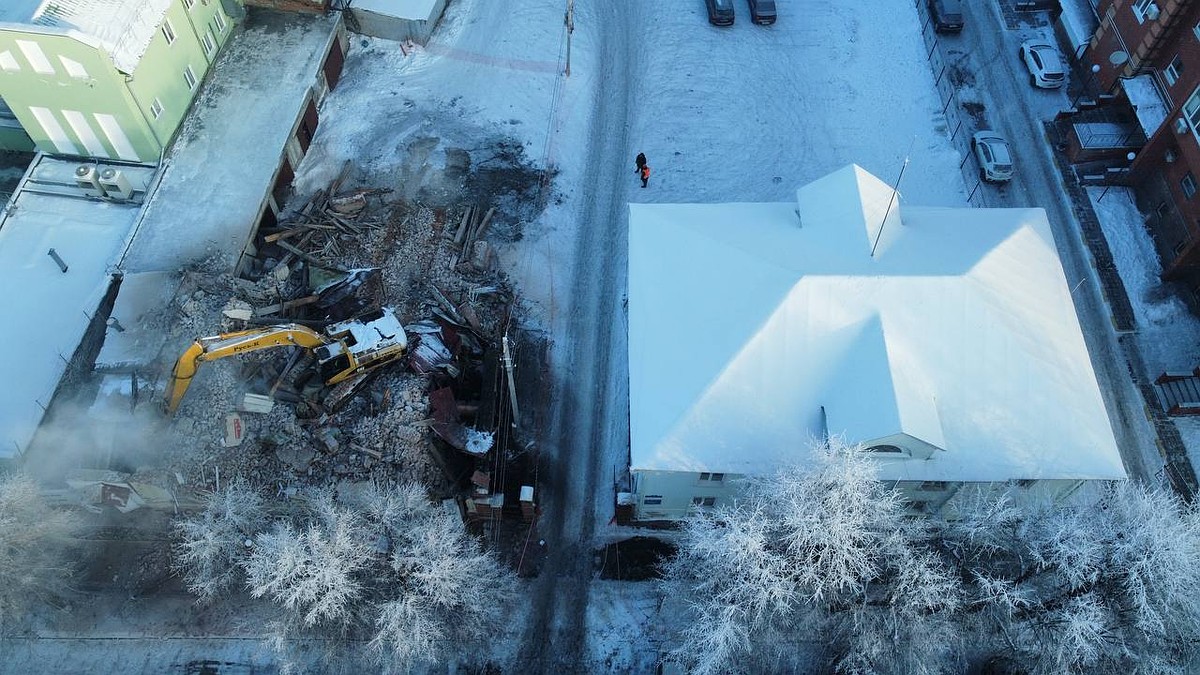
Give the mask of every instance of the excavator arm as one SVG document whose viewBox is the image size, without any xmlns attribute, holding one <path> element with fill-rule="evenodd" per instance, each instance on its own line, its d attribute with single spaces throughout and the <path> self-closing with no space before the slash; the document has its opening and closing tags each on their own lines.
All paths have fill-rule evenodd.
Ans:
<svg viewBox="0 0 1200 675">
<path fill-rule="evenodd" d="M 201 363 L 239 354 L 283 346 L 298 346 L 311 350 L 334 342 L 320 333 L 299 324 L 276 325 L 197 339 L 177 360 L 167 384 L 164 397 L 165 411 L 172 415 L 177 409 Z"/>
</svg>

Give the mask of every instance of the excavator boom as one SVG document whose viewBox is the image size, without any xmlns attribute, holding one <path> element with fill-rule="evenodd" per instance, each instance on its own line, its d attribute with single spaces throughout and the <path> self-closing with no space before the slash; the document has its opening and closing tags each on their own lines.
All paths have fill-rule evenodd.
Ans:
<svg viewBox="0 0 1200 675">
<path fill-rule="evenodd" d="M 178 359 L 166 386 L 164 404 L 167 413 L 172 415 L 176 411 L 201 363 L 243 353 L 284 346 L 298 346 L 315 353 L 321 378 L 325 386 L 361 381 L 360 375 L 398 360 L 407 352 L 407 338 L 401 323 L 391 308 L 381 308 L 358 318 L 329 325 L 323 333 L 298 324 L 288 324 L 258 328 L 197 339 Z"/>
<path fill-rule="evenodd" d="M 311 350 L 329 344 L 334 341 L 311 329 L 295 323 L 228 333 L 213 337 L 199 338 L 179 357 L 167 383 L 164 399 L 165 410 L 170 415 L 176 411 L 201 363 L 234 355 L 283 346 L 299 346 Z"/>
</svg>

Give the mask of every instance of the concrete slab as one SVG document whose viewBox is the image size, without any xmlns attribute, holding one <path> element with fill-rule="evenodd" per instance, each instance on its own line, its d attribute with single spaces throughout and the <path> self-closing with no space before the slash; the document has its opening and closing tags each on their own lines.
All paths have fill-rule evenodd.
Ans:
<svg viewBox="0 0 1200 675">
<path fill-rule="evenodd" d="M 179 273 L 162 271 L 130 274 L 125 276 L 120 285 L 103 345 L 96 360 L 95 369 L 102 372 L 131 372 L 150 365 L 157 357 L 167 336 L 164 324 L 164 309 L 168 308 L 180 284 Z"/>
</svg>

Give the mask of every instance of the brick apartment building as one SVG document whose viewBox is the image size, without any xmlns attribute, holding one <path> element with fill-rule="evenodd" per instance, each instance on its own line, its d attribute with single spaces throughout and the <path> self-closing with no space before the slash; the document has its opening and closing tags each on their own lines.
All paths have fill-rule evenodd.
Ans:
<svg viewBox="0 0 1200 675">
<path fill-rule="evenodd" d="M 1102 94 L 1100 100 L 1113 100 L 1113 108 L 1128 106 L 1125 126 L 1118 117 L 1109 117 L 1110 122 L 1089 125 L 1095 133 L 1092 151 L 1081 149 L 1083 134 L 1077 133 L 1072 136 L 1072 150 L 1076 159 L 1117 159 L 1118 169 L 1109 168 L 1109 181 L 1134 186 L 1140 211 L 1145 214 L 1162 262 L 1164 280 L 1180 282 L 1188 292 L 1193 307 L 1200 306 L 1200 98 L 1200 0 L 1091 0 L 1100 24 L 1080 58 L 1081 69 Z M 1086 104 L 1075 119 L 1087 120 Z M 1127 151 L 1136 154 L 1131 164 L 1127 159 Z"/>
</svg>

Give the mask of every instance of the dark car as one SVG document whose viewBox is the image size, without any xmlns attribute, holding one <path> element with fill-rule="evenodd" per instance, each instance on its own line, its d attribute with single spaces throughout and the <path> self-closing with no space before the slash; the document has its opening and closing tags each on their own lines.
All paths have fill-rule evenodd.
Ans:
<svg viewBox="0 0 1200 675">
<path fill-rule="evenodd" d="M 962 31 L 964 23 L 960 0 L 928 0 L 929 11 L 936 33 L 956 33 Z"/>
<path fill-rule="evenodd" d="M 770 25 L 776 22 L 776 11 L 775 0 L 747 0 L 749 7 L 751 19 L 753 23 L 761 25 Z"/>
<path fill-rule="evenodd" d="M 733 4 L 733 0 L 705 0 L 710 23 L 719 26 L 727 26 L 733 24 L 735 18 Z"/>
</svg>

